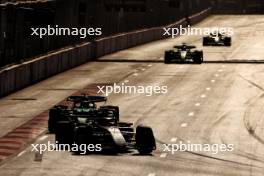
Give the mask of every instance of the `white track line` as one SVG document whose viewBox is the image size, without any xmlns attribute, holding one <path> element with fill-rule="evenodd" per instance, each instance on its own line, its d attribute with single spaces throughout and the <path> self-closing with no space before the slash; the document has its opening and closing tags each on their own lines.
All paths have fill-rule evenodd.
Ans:
<svg viewBox="0 0 264 176">
<path fill-rule="evenodd" d="M 201 105 L 200 103 L 196 103 L 195 106 L 197 106 L 197 107 Z"/>
<path fill-rule="evenodd" d="M 176 142 L 177 141 L 177 137 L 173 138 L 172 137 L 170 141 L 172 142 Z"/>
<path fill-rule="evenodd" d="M 206 98 L 206 96 L 207 95 L 203 94 L 199 97 L 204 98 Z"/>
<path fill-rule="evenodd" d="M 19 157 L 26 153 L 25 149 L 24 151 L 21 152 L 16 156 Z"/>
<path fill-rule="evenodd" d="M 188 124 L 186 123 L 182 123 L 181 126 L 182 127 L 184 128 L 188 126 Z"/>
<path fill-rule="evenodd" d="M 46 135 L 43 136 L 38 139 L 41 141 L 42 141 L 46 139 L 47 138 L 49 137 Z"/>
<path fill-rule="evenodd" d="M 167 157 L 167 153 L 163 153 L 159 156 L 162 158 L 166 158 Z"/>
<path fill-rule="evenodd" d="M 188 116 L 194 116 L 194 112 L 190 112 L 189 114 L 188 112 Z"/>
</svg>

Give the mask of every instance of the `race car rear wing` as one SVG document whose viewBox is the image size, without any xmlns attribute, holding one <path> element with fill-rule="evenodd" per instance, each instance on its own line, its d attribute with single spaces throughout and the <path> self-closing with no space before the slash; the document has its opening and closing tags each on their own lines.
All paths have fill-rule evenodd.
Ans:
<svg viewBox="0 0 264 176">
<path fill-rule="evenodd" d="M 193 49 L 197 47 L 192 45 L 188 45 L 182 44 L 184 45 L 175 45 L 174 48 L 183 50 L 183 49 L 187 50 L 185 49 Z"/>
<path fill-rule="evenodd" d="M 107 101 L 107 97 L 101 96 L 92 96 L 83 95 L 79 96 L 71 96 L 67 98 L 67 101 L 76 102 L 74 103 L 79 102 L 85 101 L 92 102 L 105 102 Z"/>
</svg>

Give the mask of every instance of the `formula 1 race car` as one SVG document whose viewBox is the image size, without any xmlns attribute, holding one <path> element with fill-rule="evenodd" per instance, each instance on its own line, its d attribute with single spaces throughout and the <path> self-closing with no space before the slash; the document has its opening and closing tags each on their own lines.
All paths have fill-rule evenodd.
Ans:
<svg viewBox="0 0 264 176">
<path fill-rule="evenodd" d="M 81 115 L 90 114 L 99 110 L 110 109 L 112 109 L 115 114 L 115 118 L 119 119 L 119 108 L 115 106 L 101 106 L 98 110 L 96 103 L 102 102 L 106 102 L 108 98 L 101 96 L 89 96 L 84 95 L 80 96 L 71 96 L 66 99 L 66 104 L 68 105 L 57 105 L 49 110 L 49 114 L 48 129 L 50 133 L 54 133 L 55 132 L 58 121 L 63 120 L 65 116 L 72 114 Z"/>
<path fill-rule="evenodd" d="M 130 149 L 137 149 L 140 154 L 149 154 L 156 149 L 156 144 L 153 132 L 151 128 L 146 126 L 137 126 L 135 131 L 132 123 L 119 122 L 119 108 L 116 106 L 104 106 L 96 107 L 96 103 L 102 102 L 106 102 L 107 98 L 102 96 L 71 96 L 66 100 L 73 102 L 73 106 L 69 107 L 65 106 L 56 106 L 50 110 L 49 127 L 50 132 L 55 132 L 55 137 L 58 144 L 68 144 L 70 145 L 75 144 L 79 145 L 88 144 L 100 144 L 104 151 L 110 150 L 115 151 L 127 151 Z"/>
<path fill-rule="evenodd" d="M 220 33 L 212 33 L 208 36 L 203 37 L 203 46 L 231 46 L 231 37 L 224 35 L 223 35 Z"/>
<path fill-rule="evenodd" d="M 165 56 L 164 63 L 166 64 L 174 62 L 175 63 L 181 63 L 192 62 L 197 64 L 201 64 L 203 61 L 203 51 L 196 50 L 192 51 L 192 49 L 196 48 L 195 46 L 187 45 L 184 43 L 181 45 L 177 45 L 173 47 L 177 50 L 171 50 L 165 51 Z"/>
</svg>

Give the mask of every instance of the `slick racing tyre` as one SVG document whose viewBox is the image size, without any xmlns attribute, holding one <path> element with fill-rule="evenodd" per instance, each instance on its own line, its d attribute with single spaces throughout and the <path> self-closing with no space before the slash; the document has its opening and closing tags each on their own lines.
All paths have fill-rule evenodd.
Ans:
<svg viewBox="0 0 264 176">
<path fill-rule="evenodd" d="M 197 64 L 201 64 L 202 62 L 202 58 L 197 56 L 197 57 L 194 58 L 194 63 Z"/>
<path fill-rule="evenodd" d="M 204 37 L 203 40 L 203 46 L 208 46 L 208 38 Z"/>
<path fill-rule="evenodd" d="M 67 109 L 67 106 L 55 106 L 54 108 L 50 109 L 49 113 L 48 128 L 49 132 L 51 133 L 55 133 L 57 123 L 59 118 L 61 114 L 61 112 L 63 109 Z"/>
<path fill-rule="evenodd" d="M 224 45 L 227 46 L 231 46 L 231 37 L 226 37 L 224 40 Z"/>
<path fill-rule="evenodd" d="M 193 60 L 194 63 L 197 64 L 201 64 L 203 61 L 203 52 L 201 51 L 196 51 L 193 57 L 194 57 Z"/>
<path fill-rule="evenodd" d="M 55 139 L 58 143 L 59 144 L 71 144 L 69 145 L 73 144 L 74 140 L 74 124 L 69 121 L 60 121 L 57 123 L 57 127 L 55 131 Z"/>
<path fill-rule="evenodd" d="M 135 135 L 136 141 L 136 147 L 140 154 L 143 155 L 149 154 L 153 152 L 152 151 L 156 149 L 156 144 L 153 132 L 151 128 L 150 127 L 142 126 L 138 126 L 136 129 L 136 137 Z"/>
<path fill-rule="evenodd" d="M 165 64 L 169 64 L 170 63 L 173 56 L 173 51 L 169 50 L 171 51 L 165 51 L 164 62 Z"/>
</svg>

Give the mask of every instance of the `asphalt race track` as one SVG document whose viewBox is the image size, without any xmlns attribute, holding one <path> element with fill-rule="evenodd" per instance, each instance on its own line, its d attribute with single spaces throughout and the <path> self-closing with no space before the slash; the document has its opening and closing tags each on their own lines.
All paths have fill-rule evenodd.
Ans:
<svg viewBox="0 0 264 176">
<path fill-rule="evenodd" d="M 264 49 L 264 21 L 262 16 L 253 15 L 249 16 L 211 16 L 195 27 L 233 27 L 235 34 L 232 39 L 232 47 L 202 47 L 201 36 L 183 36 L 173 39 L 158 41 L 108 55 L 101 58 L 96 62 L 91 62 L 58 75 L 6 97 L 0 100 L 0 136 L 4 135 L 23 123 L 51 107 L 66 97 L 92 83 L 114 83 L 126 82 L 130 85 L 168 85 L 168 93 L 148 97 L 143 95 L 123 94 L 113 94 L 109 96 L 109 104 L 114 104 L 120 106 L 121 112 L 121 120 L 138 124 L 146 124 L 153 128 L 157 142 L 158 149 L 150 156 L 139 156 L 136 152 L 113 155 L 92 154 L 85 156 L 79 156 L 73 155 L 69 152 L 45 152 L 42 157 L 42 161 L 34 162 L 35 154 L 29 145 L 16 156 L 2 163 L 0 167 L 0 176 L 38 176 L 43 175 L 62 176 L 68 175 L 89 176 L 175 176 L 264 176 Z M 204 51 L 204 61 L 203 65 L 187 64 L 163 64 L 163 52 L 182 42 L 195 45 Z M 173 154 L 163 151 L 163 144 L 176 143 L 180 141 L 189 141 L 196 144 L 234 144 L 234 151 L 215 154 L 208 152 L 177 152 Z M 54 135 L 45 134 L 37 139 L 35 143 L 46 143 L 54 140 Z"/>
</svg>

